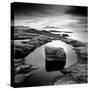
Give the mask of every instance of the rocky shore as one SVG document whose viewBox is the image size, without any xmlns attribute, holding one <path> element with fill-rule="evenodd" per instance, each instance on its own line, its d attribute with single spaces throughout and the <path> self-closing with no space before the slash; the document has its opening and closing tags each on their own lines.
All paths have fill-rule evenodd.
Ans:
<svg viewBox="0 0 90 90">
<path fill-rule="evenodd" d="M 67 38 L 68 35 L 64 35 L 64 36 L 53 34 L 49 32 L 45 31 L 38 31 L 33 29 L 29 30 L 28 29 L 26 30 L 19 30 L 16 28 L 15 27 L 14 34 L 14 38 L 11 43 L 12 49 L 14 49 L 14 52 L 12 61 L 14 62 L 14 66 L 10 68 L 14 68 L 14 83 L 15 87 L 20 86 L 22 86 L 23 82 L 24 82 L 34 74 L 31 73 L 39 68 L 33 68 L 33 66 L 29 64 L 30 65 L 26 64 L 25 63 L 25 57 L 32 52 L 37 48 L 44 44 L 45 44 L 52 41 L 53 40 L 60 40 L 64 42 L 73 46 L 73 48 L 75 51 L 78 57 L 78 62 L 71 66 L 67 68 L 60 71 L 61 74 L 62 72 L 62 75 L 56 77 L 48 83 L 50 84 L 48 85 L 54 85 L 67 84 L 86 83 L 88 82 L 87 77 L 88 77 L 87 74 L 87 70 L 88 56 L 87 47 L 87 43 L 86 43 L 79 41 Z M 23 40 L 25 39 L 29 39 L 29 41 L 22 41 L 19 43 L 15 43 L 17 39 L 18 40 Z"/>
<path fill-rule="evenodd" d="M 52 80 L 50 84 L 53 85 L 69 84 L 79 84 L 88 83 L 88 48 L 87 43 L 85 43 L 78 41 L 70 39 L 71 40 L 67 39 L 63 39 L 62 41 L 64 41 L 64 42 L 73 46 L 73 48 L 75 51 L 77 55 L 77 59 L 78 59 L 77 63 L 76 63 L 73 65 L 60 71 L 62 74 L 63 75 L 58 76 L 54 79 Z M 74 42 L 76 43 L 71 43 Z"/>
<path fill-rule="evenodd" d="M 14 52 L 12 54 L 13 56 L 11 61 L 13 62 L 14 66 L 10 68 L 13 70 L 14 70 L 14 78 L 13 82 L 15 86 L 19 86 L 22 85 L 22 84 L 27 78 L 31 76 L 31 72 L 32 72 L 38 68 L 33 68 L 33 66 L 29 64 L 30 65 L 26 64 L 25 63 L 25 57 L 32 52 L 37 48 L 44 44 L 48 43 L 49 42 L 50 42 L 56 38 L 57 37 L 52 37 L 53 33 L 50 37 L 49 34 L 49 32 L 41 31 L 36 30 L 32 29 L 31 30 L 27 29 L 22 30 L 19 28 L 14 28 L 14 34 L 13 38 L 14 37 L 11 42 L 11 47 Z M 27 41 L 22 41 L 25 40 Z"/>
</svg>

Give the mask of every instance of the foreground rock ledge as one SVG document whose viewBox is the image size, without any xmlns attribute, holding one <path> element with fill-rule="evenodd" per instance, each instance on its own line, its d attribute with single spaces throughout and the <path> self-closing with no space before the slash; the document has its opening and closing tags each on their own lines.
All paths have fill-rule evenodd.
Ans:
<svg viewBox="0 0 90 90">
<path fill-rule="evenodd" d="M 81 84 L 88 83 L 88 56 L 87 47 L 87 43 L 85 46 L 81 47 L 75 47 L 73 48 L 75 51 L 77 55 L 78 62 L 71 66 L 67 68 L 65 68 L 59 71 L 62 73 L 63 74 L 56 77 L 51 81 L 51 85 L 55 85 L 68 84 Z"/>
</svg>

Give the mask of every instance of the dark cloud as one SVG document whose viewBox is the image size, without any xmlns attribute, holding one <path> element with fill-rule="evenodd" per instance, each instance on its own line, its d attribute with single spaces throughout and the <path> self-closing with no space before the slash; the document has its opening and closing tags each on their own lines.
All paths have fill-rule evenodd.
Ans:
<svg viewBox="0 0 90 90">
<path fill-rule="evenodd" d="M 13 8 L 13 12 L 15 17 L 41 17 L 47 15 L 51 14 L 49 13 L 51 12 L 47 12 L 53 8 L 49 5 L 41 4 L 27 3 L 14 3 L 12 4 Z"/>
<path fill-rule="evenodd" d="M 79 16 L 88 16 L 88 7 L 78 6 L 71 6 L 71 9 L 67 10 L 67 12 L 66 13 Z"/>
<path fill-rule="evenodd" d="M 81 16 L 87 16 L 87 7 L 74 6 L 60 5 L 56 5 L 46 4 L 42 4 L 28 3 L 18 3 L 16 2 L 11 4 L 12 8 L 12 13 L 14 13 L 14 16 L 18 18 L 19 17 L 20 18 L 24 17 L 22 18 L 29 17 L 38 17 L 51 16 L 58 15 L 56 16 L 64 14 L 69 14 Z"/>
<path fill-rule="evenodd" d="M 28 26 L 32 27 L 31 26 L 35 28 L 35 27 L 38 28 L 44 27 L 44 29 L 46 25 L 50 26 L 45 28 L 55 28 L 53 29 L 59 28 L 57 27 L 59 24 L 59 27 L 64 27 L 66 26 L 66 28 L 74 28 L 78 29 L 81 28 L 81 25 L 83 29 L 87 27 L 87 21 L 88 23 L 87 16 L 88 9 L 87 7 L 77 6 L 60 5 L 47 4 L 43 4 L 27 3 L 15 3 L 17 2 L 11 4 L 11 13 L 12 25 L 23 25 Z M 13 22 L 14 21 L 16 22 Z"/>
<path fill-rule="evenodd" d="M 13 4 L 14 6 L 14 11 L 15 15 L 27 15 L 25 14 L 29 15 L 27 14 L 32 15 L 36 13 L 40 13 L 43 14 L 48 12 L 45 10 L 50 9 L 52 8 L 48 5 L 39 4 L 27 3 L 15 3 Z"/>
<path fill-rule="evenodd" d="M 69 9 L 69 6 L 61 5 L 56 5 L 46 4 L 42 4 L 28 3 L 19 3 L 15 2 L 17 3 L 12 3 L 14 16 L 17 17 L 39 17 L 50 16 L 63 14 L 67 9 L 68 7 Z"/>
</svg>

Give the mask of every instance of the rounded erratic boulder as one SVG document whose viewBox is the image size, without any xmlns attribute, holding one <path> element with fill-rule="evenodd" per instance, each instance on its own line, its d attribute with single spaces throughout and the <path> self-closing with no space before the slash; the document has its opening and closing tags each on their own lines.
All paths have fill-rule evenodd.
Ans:
<svg viewBox="0 0 90 90">
<path fill-rule="evenodd" d="M 59 47 L 55 47 L 45 46 L 45 51 L 46 57 L 45 61 L 46 59 L 46 70 L 49 71 L 60 70 L 64 68 L 66 61 L 66 54 L 63 48 Z"/>
</svg>

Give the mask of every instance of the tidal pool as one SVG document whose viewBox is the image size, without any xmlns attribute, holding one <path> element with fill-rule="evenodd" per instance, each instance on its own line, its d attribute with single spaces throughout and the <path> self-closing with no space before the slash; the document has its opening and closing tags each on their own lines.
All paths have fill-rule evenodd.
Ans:
<svg viewBox="0 0 90 90">
<path fill-rule="evenodd" d="M 26 59 L 25 63 L 33 65 L 33 67 L 39 67 L 39 69 L 35 70 L 33 73 L 32 77 L 31 77 L 27 80 L 27 84 L 32 85 L 30 86 L 43 85 L 47 85 L 48 81 L 49 82 L 57 76 L 62 74 L 61 73 L 60 70 L 47 72 L 45 66 L 45 46 L 47 46 L 60 47 L 64 49 L 66 53 L 66 63 L 64 67 L 65 68 L 66 68 L 76 63 L 77 61 L 77 56 L 75 52 L 72 48 L 74 48 L 72 46 L 65 43 L 59 40 L 53 40 L 53 41 L 41 46 L 41 47 L 38 48 L 28 55 L 25 59 Z"/>
<path fill-rule="evenodd" d="M 76 51 L 74 51 L 72 46 L 65 43 L 59 40 L 53 40 L 53 41 L 48 43 L 44 45 L 43 45 L 35 50 L 33 51 L 35 52 L 30 53 L 26 58 L 26 62 L 27 64 L 31 64 L 36 67 L 45 67 L 45 46 L 50 46 L 53 47 L 51 46 L 56 47 L 60 47 L 64 49 L 66 53 L 66 63 L 65 68 L 66 68 L 77 62 L 77 56 L 75 52 Z"/>
</svg>

